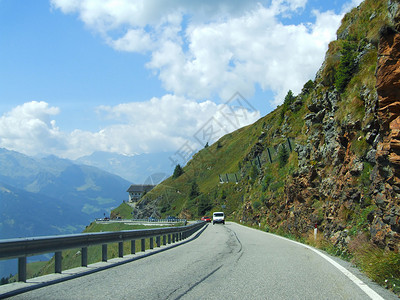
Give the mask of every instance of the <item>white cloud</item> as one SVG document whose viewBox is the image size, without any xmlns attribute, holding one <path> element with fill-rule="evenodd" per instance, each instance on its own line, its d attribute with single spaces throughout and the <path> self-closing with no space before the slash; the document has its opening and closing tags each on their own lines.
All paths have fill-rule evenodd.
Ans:
<svg viewBox="0 0 400 300">
<path fill-rule="evenodd" d="M 51 107 L 45 102 L 32 101 L 16 107 L 9 112 L 0 117 L 0 146 L 3 147 L 25 153 L 35 153 L 40 149 L 41 151 L 50 153 L 56 148 L 62 148 L 62 140 L 60 131 L 56 126 L 56 122 L 51 118 L 59 113 L 59 109 L 55 107 Z"/>
<path fill-rule="evenodd" d="M 235 98 L 230 107 L 222 104 L 218 105 L 211 101 L 198 102 L 173 95 L 166 95 L 161 98 L 154 98 L 145 102 L 126 103 L 113 106 L 102 106 L 97 109 L 101 118 L 105 118 L 110 125 L 97 132 L 90 132 L 77 129 L 69 133 L 61 131 L 56 125 L 56 121 L 52 117 L 60 113 L 58 108 L 49 106 L 46 102 L 30 102 L 16 107 L 8 113 L 0 117 L 0 146 L 9 149 L 30 155 L 43 154 L 54 154 L 59 156 L 73 159 L 90 154 L 95 151 L 103 151 L 130 154 L 149 152 L 175 151 L 188 141 L 193 145 L 197 143 L 197 149 L 202 148 L 206 142 L 214 142 L 220 137 L 227 133 L 254 122 L 260 117 L 259 113 L 246 104 L 242 99 L 240 104 Z M 214 120 L 214 130 L 211 135 L 203 136 L 203 129 L 210 124 L 210 120 Z"/>
<path fill-rule="evenodd" d="M 89 154 L 96 150 L 128 154 L 177 150 L 187 141 L 200 146 L 209 140 L 213 142 L 226 133 L 253 122 L 259 117 L 260 113 L 238 107 L 232 113 L 226 106 L 203 100 L 219 96 L 224 102 L 238 90 L 247 98 L 253 96 L 256 84 L 265 90 L 272 90 L 275 95 L 274 104 L 280 104 L 288 90 L 298 93 L 306 81 L 313 78 L 321 64 L 329 42 L 334 39 L 342 16 L 330 11 L 312 11 L 313 22 L 289 24 L 291 20 L 306 9 L 307 0 L 280 0 L 264 1 L 218 0 L 214 1 L 160 0 L 51 0 L 53 9 L 59 9 L 64 13 L 77 14 L 87 27 L 101 34 L 107 43 L 116 50 L 144 53 L 149 58 L 146 67 L 152 70 L 171 94 L 144 102 L 126 103 L 114 106 L 102 106 L 97 109 L 99 117 L 107 119 L 107 126 L 97 132 L 90 132 L 77 129 L 70 133 L 62 132 L 51 118 L 60 111 L 44 102 L 26 103 L 0 118 L 0 146 L 31 154 L 43 149 L 59 156 L 73 158 Z M 359 4 L 361 0 L 352 0 L 351 5 L 342 7 L 344 11 L 355 5 Z"/>
<path fill-rule="evenodd" d="M 150 36 L 144 30 L 140 29 L 130 29 L 124 36 L 116 40 L 109 39 L 109 44 L 117 50 L 134 52 L 138 52 L 142 53 L 152 49 L 153 47 L 153 43 Z"/>
<path fill-rule="evenodd" d="M 342 12 L 343 14 L 349 12 L 352 8 L 356 7 L 364 1 L 365 0 L 351 0 L 351 1 L 344 4 L 342 8 Z"/>
<path fill-rule="evenodd" d="M 140 1 L 118 0 L 86 0 L 76 1 L 52 0 L 52 6 L 66 13 L 77 13 L 82 21 L 89 27 L 103 34 L 110 45 L 118 50 L 144 53 L 149 52 L 151 58 L 147 65 L 158 76 L 166 90 L 178 95 L 196 99 L 201 99 L 218 96 L 225 100 L 237 90 L 247 97 L 252 97 L 257 83 L 264 89 L 272 90 L 275 95 L 275 104 L 281 102 L 288 89 L 299 92 L 306 81 L 313 78 L 321 64 L 328 44 L 334 38 L 342 16 L 329 12 L 314 12 L 315 22 L 310 24 L 284 25 L 279 18 L 291 18 L 305 9 L 307 0 L 239 1 L 220 0 L 216 1 L 194 1 L 176 0 L 172 1 L 152 0 Z"/>
</svg>

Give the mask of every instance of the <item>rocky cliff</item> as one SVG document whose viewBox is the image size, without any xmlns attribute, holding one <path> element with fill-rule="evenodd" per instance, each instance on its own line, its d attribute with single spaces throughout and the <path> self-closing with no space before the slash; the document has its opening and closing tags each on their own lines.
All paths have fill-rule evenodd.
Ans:
<svg viewBox="0 0 400 300">
<path fill-rule="evenodd" d="M 398 2 L 391 2 L 389 5 L 389 15 L 392 22 L 393 26 L 386 26 L 381 29 L 378 52 L 378 62 L 376 72 L 376 87 L 378 95 L 378 112 L 377 116 L 380 126 L 380 140 L 377 146 L 376 158 L 378 171 L 374 180 L 374 184 L 377 190 L 374 190 L 375 202 L 378 207 L 371 225 L 371 234 L 373 241 L 383 246 L 386 245 L 391 249 L 399 251 L 400 247 L 400 203 L 399 199 L 400 187 L 400 34 L 398 30 L 400 29 L 400 14 Z"/>
<path fill-rule="evenodd" d="M 399 200 L 400 184 L 400 64 L 399 1 L 380 2 L 381 6 L 375 6 L 366 1 L 345 18 L 338 32 L 338 40 L 331 44 L 325 62 L 315 80 L 316 87 L 308 105 L 309 112 L 304 116 L 307 139 L 306 143 L 298 144 L 296 150 L 298 154 L 298 169 L 290 175 L 285 186 L 284 196 L 286 200 L 280 218 L 283 222 L 273 222 L 274 226 L 284 227 L 288 231 L 305 233 L 316 224 L 323 232 L 325 237 L 342 251 L 346 251 L 350 236 L 367 230 L 372 241 L 381 247 L 396 251 L 400 251 L 400 204 Z M 355 43 L 354 58 L 357 65 L 345 91 L 340 94 L 328 74 L 335 56 L 343 56 L 344 52 L 336 51 L 346 43 Z M 364 18 L 372 22 L 381 12 L 379 33 L 375 36 L 361 35 L 359 31 L 362 27 L 356 22 L 360 18 Z M 376 55 L 376 70 L 374 74 L 371 61 Z"/>
</svg>

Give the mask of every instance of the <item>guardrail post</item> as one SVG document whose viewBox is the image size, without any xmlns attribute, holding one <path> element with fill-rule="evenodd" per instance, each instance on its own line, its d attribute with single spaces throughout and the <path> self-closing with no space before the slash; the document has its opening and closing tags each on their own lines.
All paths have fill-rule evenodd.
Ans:
<svg viewBox="0 0 400 300">
<path fill-rule="evenodd" d="M 105 244 L 102 244 L 102 260 L 103 262 L 107 262 L 108 258 L 107 247 L 109 245 Z"/>
<path fill-rule="evenodd" d="M 27 264 L 27 258 L 25 257 L 19 257 L 18 260 L 18 281 L 25 282 L 26 282 L 27 276 L 26 268 Z"/>
<path fill-rule="evenodd" d="M 123 251 L 124 253 L 123 249 L 124 251 L 123 246 L 123 242 L 124 241 L 118 243 L 118 249 L 119 257 L 123 258 L 122 257 L 124 256 Z"/>
<path fill-rule="evenodd" d="M 156 238 L 156 243 L 157 247 L 160 247 L 161 245 L 161 238 L 162 237 L 158 236 Z"/>
<path fill-rule="evenodd" d="M 150 249 L 154 249 L 154 238 L 152 237 L 150 237 Z"/>
<path fill-rule="evenodd" d="M 171 234 L 168 234 L 168 244 L 171 244 Z"/>
<path fill-rule="evenodd" d="M 62 253 L 61 251 L 57 251 L 56 253 L 55 251 L 55 273 L 62 273 Z"/>
<path fill-rule="evenodd" d="M 145 238 L 141 239 L 141 251 L 144 252 L 145 252 L 145 239 L 143 239 Z"/>
<path fill-rule="evenodd" d="M 166 245 L 167 237 L 166 235 L 163 235 L 163 245 L 165 246 Z"/>
<path fill-rule="evenodd" d="M 135 240 L 131 240 L 131 254 L 135 254 L 136 252 L 136 242 L 135 244 L 136 241 Z"/>
<path fill-rule="evenodd" d="M 87 247 L 83 247 L 81 250 L 81 266 L 86 267 L 88 266 L 88 249 Z"/>
<path fill-rule="evenodd" d="M 172 235 L 172 243 L 175 243 L 176 234 L 174 232 Z"/>
</svg>

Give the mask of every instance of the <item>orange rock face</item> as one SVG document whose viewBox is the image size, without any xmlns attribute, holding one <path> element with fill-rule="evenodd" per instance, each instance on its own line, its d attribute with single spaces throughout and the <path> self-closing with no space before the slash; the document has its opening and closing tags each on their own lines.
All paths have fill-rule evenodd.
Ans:
<svg viewBox="0 0 400 300">
<path fill-rule="evenodd" d="M 378 65 L 376 73 L 376 77 L 377 81 L 376 86 L 379 99 L 379 117 L 381 125 L 381 131 L 383 135 L 383 141 L 378 147 L 377 155 L 378 161 L 388 161 L 392 168 L 394 177 L 392 182 L 397 185 L 400 184 L 400 33 L 389 28 L 382 31 L 379 47 L 378 58 Z"/>
</svg>

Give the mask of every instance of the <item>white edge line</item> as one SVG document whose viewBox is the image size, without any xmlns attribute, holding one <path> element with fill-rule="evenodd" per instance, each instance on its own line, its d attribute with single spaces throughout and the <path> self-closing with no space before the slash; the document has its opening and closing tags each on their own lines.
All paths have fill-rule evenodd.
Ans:
<svg viewBox="0 0 400 300">
<path fill-rule="evenodd" d="M 256 229 L 250 227 L 244 226 L 245 227 L 251 229 L 267 234 L 272 235 L 275 237 L 283 239 L 307 248 L 312 251 L 319 255 L 330 263 L 340 271 L 346 276 L 362 290 L 372 299 L 375 300 L 384 300 L 384 298 L 377 293 L 361 280 L 348 270 L 342 266 L 326 255 L 322 253 L 316 249 L 308 245 L 277 235 L 267 232 L 266 232 Z M 235 223 L 239 225 L 243 226 L 243 225 Z"/>
</svg>

